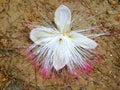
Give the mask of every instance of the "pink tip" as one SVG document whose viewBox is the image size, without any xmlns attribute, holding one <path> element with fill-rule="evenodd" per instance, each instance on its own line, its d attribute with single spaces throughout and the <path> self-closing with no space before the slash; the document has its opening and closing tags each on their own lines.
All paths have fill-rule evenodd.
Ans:
<svg viewBox="0 0 120 90">
<path fill-rule="evenodd" d="M 70 72 L 71 76 L 77 76 L 77 74 L 75 70 L 73 70 Z"/>
<path fill-rule="evenodd" d="M 109 36 L 112 35 L 110 32 L 106 32 L 105 35 Z"/>
<path fill-rule="evenodd" d="M 29 60 L 34 60 L 32 59 L 36 56 L 35 55 L 31 53 L 29 56 Z"/>
<path fill-rule="evenodd" d="M 110 31 L 105 34 L 109 36 L 111 35 L 115 35 L 118 34 L 114 31 Z"/>
<path fill-rule="evenodd" d="M 92 70 L 91 66 L 87 66 L 86 69 L 87 73 L 91 72 Z"/>
<path fill-rule="evenodd" d="M 85 67 L 84 68 L 86 72 L 86 73 L 90 73 L 92 71 L 92 67 L 87 63 L 85 63 Z"/>
<path fill-rule="evenodd" d="M 49 78 L 50 76 L 50 70 L 42 68 L 42 70 L 40 67 L 39 72 L 43 77 L 45 79 Z"/>
<path fill-rule="evenodd" d="M 25 55 L 26 54 L 30 53 L 30 49 L 28 47 L 25 51 Z"/>
</svg>

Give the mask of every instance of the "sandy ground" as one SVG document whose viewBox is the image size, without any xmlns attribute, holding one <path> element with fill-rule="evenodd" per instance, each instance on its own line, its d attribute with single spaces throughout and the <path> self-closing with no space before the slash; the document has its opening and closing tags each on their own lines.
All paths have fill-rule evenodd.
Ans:
<svg viewBox="0 0 120 90">
<path fill-rule="evenodd" d="M 0 0 L 0 90 L 120 90 L 120 1 L 118 0 Z M 78 81 L 76 78 L 62 78 L 64 77 L 59 78 L 49 79 L 45 81 L 42 78 L 37 72 L 37 70 L 34 70 L 32 65 L 26 60 L 27 56 L 24 55 L 24 51 L 26 47 L 27 47 L 33 43 L 29 38 L 30 29 L 28 27 L 28 23 L 43 25 L 50 25 L 49 21 L 50 22 L 53 22 L 54 12 L 57 7 L 63 3 L 69 7 L 72 11 L 73 17 L 79 13 L 78 18 L 82 18 L 83 19 L 80 23 L 78 19 L 77 19 L 73 26 L 75 26 L 72 28 L 77 28 L 77 27 L 81 28 L 98 25 L 102 24 L 105 27 L 100 31 L 107 31 L 111 32 L 111 36 L 103 36 L 95 39 L 99 44 L 99 45 L 98 49 L 103 51 L 105 53 L 99 66 L 98 64 L 95 69 L 91 74 L 84 76 L 80 76 Z"/>
</svg>

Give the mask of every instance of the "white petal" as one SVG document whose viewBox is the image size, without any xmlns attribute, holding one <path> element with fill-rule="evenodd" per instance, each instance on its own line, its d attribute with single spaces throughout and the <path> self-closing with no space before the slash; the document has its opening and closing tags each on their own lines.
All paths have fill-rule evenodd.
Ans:
<svg viewBox="0 0 120 90">
<path fill-rule="evenodd" d="M 61 60 L 59 58 L 55 58 L 57 59 L 53 60 L 53 65 L 56 70 L 57 71 L 63 68 L 66 64 L 65 59 Z"/>
<path fill-rule="evenodd" d="M 65 32 L 70 31 L 71 15 L 71 12 L 69 8 L 67 6 L 63 5 L 62 5 L 58 7 L 55 13 L 55 18 L 54 19 L 58 29 L 62 32 Z"/>
<path fill-rule="evenodd" d="M 54 43 L 54 48 L 55 46 L 53 53 L 53 65 L 54 67 L 57 71 L 61 69 L 68 63 L 71 58 L 71 49 L 70 51 L 71 45 L 69 45 L 70 43 L 68 37 L 61 37 L 62 41 L 60 42 L 58 39 L 58 43 L 57 41 L 55 45 Z M 74 48 L 73 46 L 72 48 Z"/>
<path fill-rule="evenodd" d="M 42 39 L 55 36 L 58 32 L 59 33 L 57 30 L 53 30 L 53 28 L 41 27 L 36 27 L 38 28 L 34 28 L 30 33 L 30 38 L 34 43 L 38 44 L 38 40 L 39 41 Z"/>
<path fill-rule="evenodd" d="M 79 33 L 77 33 L 73 31 L 71 33 L 73 41 L 76 46 L 79 46 L 86 49 L 95 49 L 96 48 L 98 44 L 93 40 Z"/>
</svg>

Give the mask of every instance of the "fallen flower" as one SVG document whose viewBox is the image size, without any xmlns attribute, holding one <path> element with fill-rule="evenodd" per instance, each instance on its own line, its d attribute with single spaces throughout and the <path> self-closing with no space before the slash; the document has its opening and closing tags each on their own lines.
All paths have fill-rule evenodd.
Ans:
<svg viewBox="0 0 120 90">
<path fill-rule="evenodd" d="M 67 68 L 71 75 L 75 75 L 77 76 L 82 73 L 91 71 L 92 67 L 90 63 L 89 64 L 89 60 L 93 59 L 95 51 L 94 53 L 95 48 L 99 45 L 91 38 L 95 38 L 102 35 L 104 35 L 107 33 L 93 34 L 83 34 L 83 32 L 94 30 L 97 28 L 99 28 L 99 26 L 97 26 L 82 30 L 71 30 L 71 13 L 70 9 L 66 6 L 64 5 L 60 5 L 55 12 L 54 23 L 55 21 L 56 27 L 52 27 L 36 26 L 30 33 L 30 39 L 35 43 L 27 49 L 27 52 L 31 55 L 28 57 L 30 57 L 35 65 L 39 67 L 39 71 L 43 76 L 44 78 L 48 78 L 54 71 L 58 72 L 59 71 L 66 67 L 68 67 Z"/>
</svg>

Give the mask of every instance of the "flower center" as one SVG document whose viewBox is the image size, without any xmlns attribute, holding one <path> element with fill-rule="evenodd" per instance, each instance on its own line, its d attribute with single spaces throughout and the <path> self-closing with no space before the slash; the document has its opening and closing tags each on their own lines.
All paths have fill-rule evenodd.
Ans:
<svg viewBox="0 0 120 90">
<path fill-rule="evenodd" d="M 69 32 L 63 32 L 62 34 L 63 38 L 64 36 L 67 37 L 71 38 L 71 36 Z"/>
<path fill-rule="evenodd" d="M 69 33 L 65 33 L 67 32 L 61 34 L 64 36 L 69 36 Z"/>
<path fill-rule="evenodd" d="M 60 42 L 64 41 L 62 40 L 66 38 L 71 38 L 71 37 L 70 33 L 66 32 L 68 33 L 65 32 L 63 34 L 62 32 L 60 39 L 59 37 L 59 42 Z"/>
</svg>

